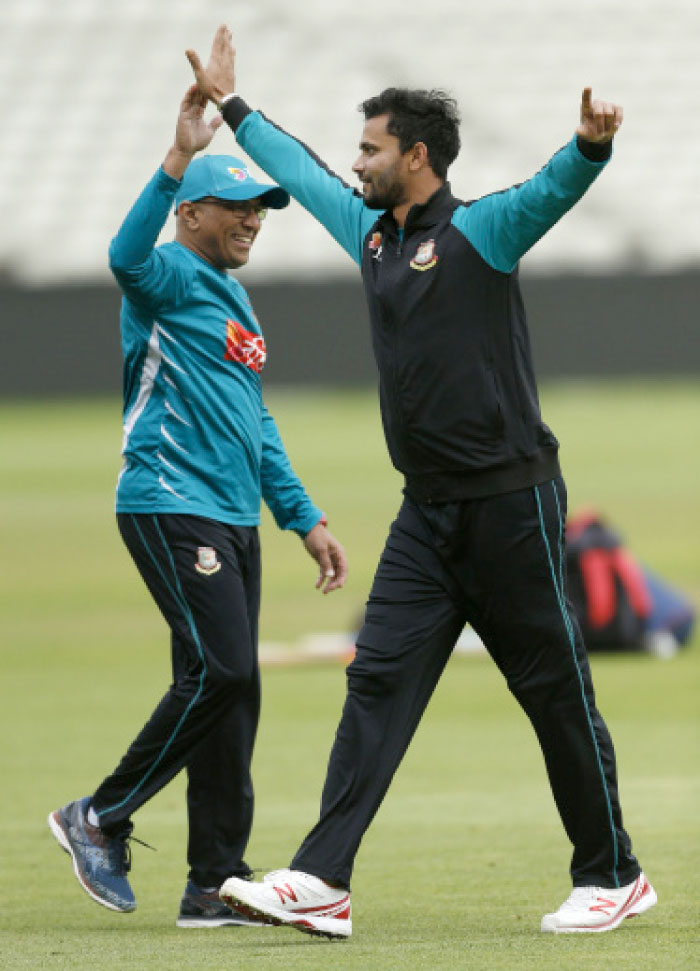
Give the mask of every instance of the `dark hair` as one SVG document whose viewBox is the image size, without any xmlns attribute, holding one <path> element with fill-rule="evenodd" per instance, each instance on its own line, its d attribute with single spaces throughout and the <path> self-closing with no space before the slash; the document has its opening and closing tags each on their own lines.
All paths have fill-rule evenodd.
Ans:
<svg viewBox="0 0 700 971">
<path fill-rule="evenodd" d="M 377 96 L 365 100 L 359 107 L 367 120 L 385 114 L 390 116 L 387 125 L 387 132 L 398 137 L 400 152 L 405 153 L 417 142 L 424 142 L 427 148 L 429 162 L 436 176 L 442 179 L 446 178 L 448 168 L 457 156 L 460 148 L 459 126 L 460 118 L 456 101 L 442 90 L 421 90 L 391 87 L 384 90 Z"/>
</svg>

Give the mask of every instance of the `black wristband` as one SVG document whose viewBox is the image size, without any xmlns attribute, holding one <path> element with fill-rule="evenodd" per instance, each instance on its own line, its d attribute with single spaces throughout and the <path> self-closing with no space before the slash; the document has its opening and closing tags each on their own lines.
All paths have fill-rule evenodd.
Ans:
<svg viewBox="0 0 700 971">
<path fill-rule="evenodd" d="M 604 143 L 592 142 L 585 139 L 577 134 L 577 146 L 582 155 L 591 162 L 605 162 L 612 156 L 612 139 Z"/>
<path fill-rule="evenodd" d="M 225 121 L 234 132 L 245 118 L 252 110 L 249 106 L 239 95 L 226 101 L 221 107 L 221 114 Z"/>
</svg>

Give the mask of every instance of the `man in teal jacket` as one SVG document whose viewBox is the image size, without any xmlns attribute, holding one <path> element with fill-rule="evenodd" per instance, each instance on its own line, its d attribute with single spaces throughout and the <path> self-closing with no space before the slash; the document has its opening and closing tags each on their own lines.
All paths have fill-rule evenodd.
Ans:
<svg viewBox="0 0 700 971">
<path fill-rule="evenodd" d="M 208 145 L 222 120 L 203 121 L 206 99 L 192 86 L 182 102 L 173 145 L 160 168 L 142 192 L 110 246 L 110 265 L 123 293 L 121 325 L 124 372 L 123 464 L 116 489 L 119 532 L 172 632 L 173 683 L 116 768 L 92 794 L 49 814 L 49 826 L 61 846 L 72 856 L 76 876 L 90 897 L 114 911 L 131 912 L 137 904 L 127 878 L 132 814 L 184 767 L 188 769 L 189 877 L 177 923 L 183 928 L 248 923 L 219 900 L 217 890 L 227 875 L 251 876 L 243 857 L 252 824 L 253 800 L 250 766 L 259 713 L 260 692 L 257 641 L 260 582 L 259 517 L 262 496 L 280 528 L 295 531 L 321 569 L 316 585 L 326 593 L 343 586 L 347 568 L 343 549 L 327 529 L 324 514 L 311 501 L 290 465 L 273 419 L 263 404 L 261 374 L 266 356 L 265 340 L 245 289 L 227 273 L 246 264 L 268 208 L 281 209 L 290 201 L 285 189 L 256 182 L 240 158 L 194 154 Z M 177 215 L 176 240 L 161 246 L 154 245 L 173 204 Z"/>
</svg>

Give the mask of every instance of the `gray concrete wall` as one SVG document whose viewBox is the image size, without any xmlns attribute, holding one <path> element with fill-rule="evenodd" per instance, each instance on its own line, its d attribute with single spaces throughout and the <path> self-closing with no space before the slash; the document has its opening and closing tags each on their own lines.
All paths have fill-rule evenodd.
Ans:
<svg viewBox="0 0 700 971">
<path fill-rule="evenodd" d="M 698 319 L 700 300 L 700 270 L 661 276 L 639 275 L 523 277 L 523 283 L 538 376 L 549 377 L 612 375 L 697 375 L 700 371 L 700 343 Z M 0 282 L 0 396 L 7 397 L 120 393 L 119 293 L 113 285 L 66 286 L 31 289 Z M 264 376 L 266 384 L 347 385 L 373 384 L 376 380 L 360 280 L 341 280 L 322 283 L 282 283 L 250 285 L 249 292 L 264 329 L 269 354 Z"/>
</svg>

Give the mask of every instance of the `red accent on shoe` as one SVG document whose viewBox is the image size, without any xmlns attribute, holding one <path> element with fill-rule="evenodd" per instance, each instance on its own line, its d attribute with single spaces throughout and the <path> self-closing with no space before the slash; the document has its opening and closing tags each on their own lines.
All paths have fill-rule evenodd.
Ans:
<svg viewBox="0 0 700 971">
<path fill-rule="evenodd" d="M 627 913 L 632 907 L 636 903 L 642 898 L 649 888 L 648 883 L 645 878 L 644 885 L 640 888 L 640 875 L 635 882 L 627 899 L 621 907 L 610 919 L 607 923 L 600 926 L 598 930 L 604 930 L 611 925 L 616 925 L 621 922 L 621 919 L 637 915 Z"/>
<path fill-rule="evenodd" d="M 609 916 L 609 908 L 615 908 L 615 902 L 601 897 L 596 898 L 599 902 L 598 904 L 589 908 L 593 912 L 600 912 L 606 914 L 606 916 Z"/>
<path fill-rule="evenodd" d="M 298 902 L 298 898 L 289 884 L 279 886 L 274 884 L 274 889 L 277 893 L 279 895 L 281 904 L 284 905 L 285 901 L 285 897 L 295 902 Z"/>
<path fill-rule="evenodd" d="M 349 894 L 333 904 L 326 905 L 321 907 L 315 906 L 304 908 L 296 908 L 290 913 L 297 914 L 309 914 L 321 917 L 333 917 L 341 919 L 349 919 L 351 910 Z M 340 912 L 337 908 L 341 908 Z"/>
</svg>

